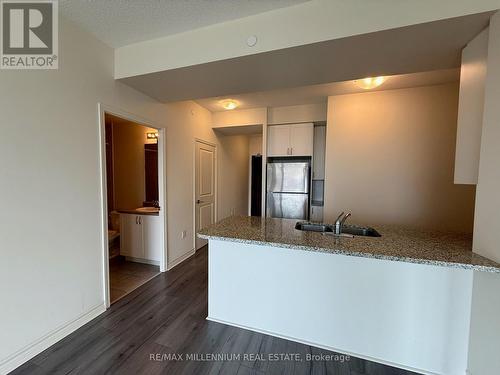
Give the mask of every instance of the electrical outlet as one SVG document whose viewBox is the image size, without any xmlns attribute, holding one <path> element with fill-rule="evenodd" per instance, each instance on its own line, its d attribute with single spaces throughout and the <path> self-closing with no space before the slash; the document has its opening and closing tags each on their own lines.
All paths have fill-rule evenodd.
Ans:
<svg viewBox="0 0 500 375">
<path fill-rule="evenodd" d="M 185 239 L 186 238 L 186 234 L 187 234 L 186 230 L 183 230 L 181 233 L 181 239 Z"/>
</svg>

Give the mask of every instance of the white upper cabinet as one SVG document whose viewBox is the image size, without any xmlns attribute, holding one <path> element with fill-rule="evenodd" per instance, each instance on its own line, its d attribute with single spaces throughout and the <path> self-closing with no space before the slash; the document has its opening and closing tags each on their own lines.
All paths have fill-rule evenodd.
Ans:
<svg viewBox="0 0 500 375">
<path fill-rule="evenodd" d="M 486 29 L 469 42 L 462 52 L 462 59 L 460 79 L 460 86 L 457 131 L 454 182 L 457 184 L 477 184 L 478 178 L 479 162 L 483 115 L 487 65 L 488 45 L 488 39 L 489 29 Z"/>
<path fill-rule="evenodd" d="M 313 152 L 314 125 L 311 123 L 304 124 L 290 125 L 290 149 L 291 155 L 302 156 L 312 156 Z"/>
<path fill-rule="evenodd" d="M 276 126 L 268 126 L 268 156 L 289 156 L 290 140 L 290 131 L 288 125 L 280 125 Z"/>
<path fill-rule="evenodd" d="M 312 156 L 313 152 L 314 126 L 312 123 L 307 123 L 303 124 L 277 125 L 268 126 L 268 156 Z"/>
</svg>

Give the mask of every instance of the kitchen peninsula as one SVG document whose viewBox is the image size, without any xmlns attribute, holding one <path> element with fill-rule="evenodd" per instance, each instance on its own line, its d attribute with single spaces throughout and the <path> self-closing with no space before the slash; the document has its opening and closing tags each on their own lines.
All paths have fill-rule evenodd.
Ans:
<svg viewBox="0 0 500 375">
<path fill-rule="evenodd" d="M 209 240 L 209 302 L 208 319 L 253 330 L 335 351 L 357 356 L 428 374 L 465 374 L 469 361 L 478 356 L 476 333 L 484 328 L 482 322 L 499 326 L 500 265 L 473 253 L 470 236 L 451 233 L 425 232 L 391 226 L 375 226 L 381 237 L 339 237 L 295 229 L 296 220 L 249 217 L 230 217 L 200 231 L 199 236 Z M 479 308 L 489 302 L 493 309 Z"/>
</svg>

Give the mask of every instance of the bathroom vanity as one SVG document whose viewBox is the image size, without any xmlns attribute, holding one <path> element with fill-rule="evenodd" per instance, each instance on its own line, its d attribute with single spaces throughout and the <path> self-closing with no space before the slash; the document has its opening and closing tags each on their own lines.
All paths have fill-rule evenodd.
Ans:
<svg viewBox="0 0 500 375">
<path fill-rule="evenodd" d="M 159 265 L 161 257 L 161 222 L 158 209 L 145 207 L 132 210 L 119 210 L 120 216 L 120 255 L 124 256 L 131 261 Z"/>
</svg>

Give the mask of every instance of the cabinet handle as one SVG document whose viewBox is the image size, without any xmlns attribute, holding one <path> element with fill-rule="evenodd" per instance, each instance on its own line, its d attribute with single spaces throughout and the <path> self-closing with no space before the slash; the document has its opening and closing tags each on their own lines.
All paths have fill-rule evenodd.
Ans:
<svg viewBox="0 0 500 375">
<path fill-rule="evenodd" d="M 293 155 L 293 147 L 291 147 L 290 150 L 290 155 Z"/>
<path fill-rule="evenodd" d="M 143 217 L 139 216 L 139 224 L 142 224 L 142 218 Z"/>
<path fill-rule="evenodd" d="M 137 226 L 138 222 L 138 216 L 136 216 L 136 220 L 135 221 Z"/>
</svg>

